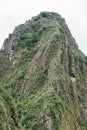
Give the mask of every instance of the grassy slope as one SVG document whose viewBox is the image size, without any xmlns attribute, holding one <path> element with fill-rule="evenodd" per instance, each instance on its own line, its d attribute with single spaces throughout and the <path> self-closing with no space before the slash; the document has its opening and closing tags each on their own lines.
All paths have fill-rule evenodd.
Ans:
<svg viewBox="0 0 87 130">
<path fill-rule="evenodd" d="M 85 111 L 87 96 L 86 97 L 87 87 L 86 83 L 87 81 L 86 74 L 87 76 L 87 70 L 86 61 L 84 56 L 78 49 L 77 45 L 72 37 L 70 32 L 66 26 L 65 21 L 61 17 L 56 14 L 51 15 L 42 13 L 42 18 L 39 14 L 32 23 L 35 28 L 36 29 L 34 33 L 26 31 L 22 34 L 20 39 L 18 42 L 18 47 L 14 54 L 14 59 L 12 64 L 11 69 L 6 75 L 7 79 L 4 79 L 4 87 L 8 88 L 11 87 L 13 92 L 12 95 L 16 101 L 19 117 L 25 129 L 32 130 L 36 129 L 37 130 L 65 130 L 69 129 L 74 130 L 72 129 L 81 130 L 87 130 L 87 124 L 85 115 Z M 43 27 L 43 23 L 51 21 L 51 19 L 57 19 L 60 24 L 59 26 L 47 27 Z M 62 46 L 65 36 L 69 45 L 68 51 L 64 48 Z M 71 79 L 71 73 L 75 73 L 75 77 Z M 72 66 L 75 66 L 73 71 Z M 61 47 L 62 49 L 62 54 L 61 51 Z M 66 59 L 66 61 L 63 60 Z"/>
<path fill-rule="evenodd" d="M 22 128 L 18 118 L 17 112 L 14 104 L 11 97 L 9 95 L 1 86 L 0 89 L 0 129 L 3 130 L 17 130 L 21 129 L 22 130 Z"/>
</svg>

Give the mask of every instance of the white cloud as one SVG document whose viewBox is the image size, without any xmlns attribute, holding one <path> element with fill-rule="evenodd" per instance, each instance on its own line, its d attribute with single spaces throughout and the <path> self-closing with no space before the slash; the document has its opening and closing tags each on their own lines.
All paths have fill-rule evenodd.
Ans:
<svg viewBox="0 0 87 130">
<path fill-rule="evenodd" d="M 53 1 L 49 0 L 0 0 L 0 35 L 0 47 L 4 40 L 8 35 L 8 34 L 12 32 L 15 26 L 17 26 L 19 24 L 23 23 L 27 20 L 31 18 L 31 17 L 36 15 L 42 11 L 51 11 L 56 12 L 63 16 L 66 20 L 66 22 L 68 25 L 71 31 L 71 32 L 76 40 L 81 49 L 87 54 L 86 50 L 87 48 L 87 35 L 86 37 L 87 31 L 87 0 L 51 0 Z"/>
</svg>

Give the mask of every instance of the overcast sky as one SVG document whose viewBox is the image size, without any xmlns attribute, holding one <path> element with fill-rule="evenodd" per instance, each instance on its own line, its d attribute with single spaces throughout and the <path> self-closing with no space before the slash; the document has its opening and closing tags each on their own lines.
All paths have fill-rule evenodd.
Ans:
<svg viewBox="0 0 87 130">
<path fill-rule="evenodd" d="M 31 17 L 36 15 L 43 11 L 50 11 L 59 13 L 61 16 L 65 18 L 66 22 L 67 23 L 70 30 L 77 43 L 78 44 L 80 49 L 87 55 L 87 36 L 87 0 L 0 0 L 0 48 L 5 38 L 8 37 L 8 34 L 13 32 L 15 26 L 16 26 L 23 23 L 27 20 L 31 19 Z"/>
</svg>

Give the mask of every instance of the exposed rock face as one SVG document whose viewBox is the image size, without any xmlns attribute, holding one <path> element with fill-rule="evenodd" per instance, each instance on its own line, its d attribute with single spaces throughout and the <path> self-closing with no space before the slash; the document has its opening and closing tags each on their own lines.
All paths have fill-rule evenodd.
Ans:
<svg viewBox="0 0 87 130">
<path fill-rule="evenodd" d="M 55 13 L 47 12 L 41 12 L 37 17 L 33 17 L 32 20 L 28 21 L 24 24 L 17 26 L 14 31 L 5 41 L 3 45 L 4 50 L 3 54 L 6 59 L 6 67 L 5 65 L 6 70 L 3 77 L 1 77 L 1 84 L 8 92 L 11 88 L 11 93 L 16 103 L 19 117 L 23 126 L 24 130 L 82 130 L 87 130 L 87 59 L 84 55 L 79 49 L 66 24 L 65 20 L 59 15 Z M 0 63 L 1 67 L 4 62 L 4 59 Z M 17 122 L 14 118 L 14 111 L 13 114 L 13 119 Z"/>
</svg>

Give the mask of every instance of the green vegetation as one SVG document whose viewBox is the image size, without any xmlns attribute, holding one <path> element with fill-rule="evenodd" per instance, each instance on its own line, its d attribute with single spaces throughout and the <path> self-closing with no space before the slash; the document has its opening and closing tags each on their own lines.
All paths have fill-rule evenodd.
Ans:
<svg viewBox="0 0 87 130">
<path fill-rule="evenodd" d="M 80 119 L 80 117 L 78 117 L 78 122 L 81 126 L 86 127 L 87 127 L 87 122 L 85 120 L 85 122 Z"/>
<path fill-rule="evenodd" d="M 19 121 L 16 109 L 13 101 L 12 100 L 12 99 L 2 87 L 0 87 L 0 129 L 3 130 L 7 129 L 8 130 L 12 129 L 13 130 L 18 129 L 16 130 L 21 129 L 22 129 L 22 128 Z"/>
<path fill-rule="evenodd" d="M 9 36 L 6 41 L 6 45 L 4 51 L 0 51 L 0 87 L 0 103 L 0 130 L 49 130 L 65 130 L 69 129 L 69 130 L 73 129 L 78 130 L 87 130 L 87 116 L 86 118 L 87 112 L 84 110 L 87 106 L 87 59 L 78 48 L 78 47 L 69 30 L 64 20 L 61 16 L 56 13 L 48 12 L 42 12 L 36 17 L 35 17 L 27 23 L 20 25 L 16 27 L 12 35 Z M 9 60 L 10 55 L 12 55 L 12 59 Z M 16 42 L 16 49 L 13 48 Z M 11 53 L 11 49 L 13 49 L 13 54 Z M 9 55 L 5 55 L 8 53 L 5 53 L 9 51 Z"/>
<path fill-rule="evenodd" d="M 49 15 L 49 14 L 45 12 L 41 12 L 40 15 L 43 17 L 48 17 Z"/>
<path fill-rule="evenodd" d="M 31 49 L 36 45 L 36 41 L 37 43 L 39 39 L 39 35 L 37 33 L 33 33 L 27 32 L 28 33 L 24 33 L 20 38 L 18 45 L 19 49 L 20 48 L 28 47 L 26 48 Z"/>
</svg>

